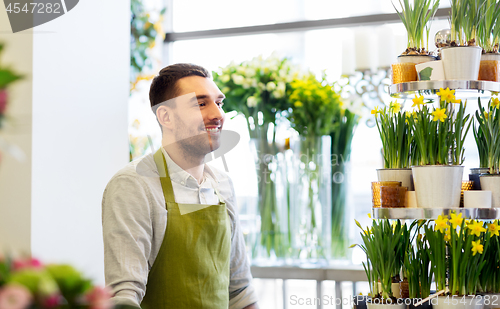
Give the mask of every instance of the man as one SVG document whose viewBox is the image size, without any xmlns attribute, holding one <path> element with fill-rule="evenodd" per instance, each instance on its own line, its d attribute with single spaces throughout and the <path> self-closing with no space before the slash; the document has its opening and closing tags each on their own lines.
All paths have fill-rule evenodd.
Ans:
<svg viewBox="0 0 500 309">
<path fill-rule="evenodd" d="M 205 155 L 219 147 L 221 131 L 225 117 L 222 108 L 224 96 L 204 68 L 190 64 L 175 64 L 162 69 L 152 83 L 150 90 L 150 101 L 162 130 L 162 148 L 156 152 L 130 163 L 113 177 L 107 185 L 103 198 L 103 226 L 106 284 L 112 288 L 116 304 L 140 306 L 145 309 L 190 308 L 257 308 L 255 293 L 250 283 L 251 275 L 240 224 L 238 219 L 233 186 L 228 176 L 204 163 Z"/>
</svg>

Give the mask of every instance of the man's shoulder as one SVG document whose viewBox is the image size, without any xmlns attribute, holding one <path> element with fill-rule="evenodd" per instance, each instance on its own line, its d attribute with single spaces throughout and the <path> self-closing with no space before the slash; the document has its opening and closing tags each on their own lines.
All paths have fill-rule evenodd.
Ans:
<svg viewBox="0 0 500 309">
<path fill-rule="evenodd" d="M 150 153 L 139 158 L 129 163 L 115 173 L 115 175 L 111 178 L 110 183 L 117 180 L 121 178 L 131 178 L 140 179 L 146 182 L 158 178 L 159 174 L 153 157 L 153 153 Z"/>
</svg>

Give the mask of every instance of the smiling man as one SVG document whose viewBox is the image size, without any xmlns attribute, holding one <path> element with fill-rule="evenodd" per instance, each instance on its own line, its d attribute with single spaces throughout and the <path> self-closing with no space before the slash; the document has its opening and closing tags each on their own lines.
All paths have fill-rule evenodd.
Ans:
<svg viewBox="0 0 500 309">
<path fill-rule="evenodd" d="M 150 94 L 151 105 L 162 130 L 162 148 L 131 163 L 117 173 L 108 184 L 103 195 L 103 227 L 106 283 L 113 291 L 115 303 L 151 309 L 238 308 L 257 308 L 255 293 L 251 284 L 251 274 L 245 251 L 245 245 L 237 213 L 236 200 L 231 180 L 226 174 L 203 163 L 207 154 L 219 148 L 225 116 L 222 108 L 224 96 L 204 68 L 190 64 L 175 64 L 162 69 L 151 85 Z"/>
</svg>

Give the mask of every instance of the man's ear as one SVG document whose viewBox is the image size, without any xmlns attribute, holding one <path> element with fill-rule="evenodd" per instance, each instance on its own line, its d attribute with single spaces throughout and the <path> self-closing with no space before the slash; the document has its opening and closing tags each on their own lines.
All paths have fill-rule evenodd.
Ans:
<svg viewBox="0 0 500 309">
<path fill-rule="evenodd" d="M 162 127 L 169 129 L 173 127 L 172 118 L 173 120 L 172 113 L 172 109 L 167 107 L 168 106 L 161 106 L 156 110 L 156 114 L 158 121 Z"/>
</svg>

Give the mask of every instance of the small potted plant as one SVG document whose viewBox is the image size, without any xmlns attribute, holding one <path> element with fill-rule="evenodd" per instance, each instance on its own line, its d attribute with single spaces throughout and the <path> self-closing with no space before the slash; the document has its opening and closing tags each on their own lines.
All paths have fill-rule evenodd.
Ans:
<svg viewBox="0 0 500 309">
<path fill-rule="evenodd" d="M 407 31 L 408 43 L 407 48 L 398 58 L 398 63 L 393 65 L 393 83 L 397 83 L 413 81 L 417 81 L 417 73 L 414 65 L 424 62 L 435 60 L 435 57 L 429 54 L 428 47 L 428 40 L 431 22 L 439 6 L 439 0 L 418 0 L 413 1 L 407 0 L 399 0 L 400 10 L 393 4 L 393 6 L 401 20 Z"/>
<path fill-rule="evenodd" d="M 480 101 L 478 102 L 479 108 L 475 114 L 475 118 L 478 132 L 480 130 L 484 135 L 484 144 L 488 162 L 489 172 L 488 176 L 484 174 L 480 176 L 481 189 L 492 192 L 492 207 L 500 207 L 500 192 L 498 189 L 500 185 L 500 110 L 500 100 L 497 98 L 491 98 L 486 109 L 482 106 Z"/>
<path fill-rule="evenodd" d="M 441 56 L 443 63 L 445 78 L 449 80 L 457 79 L 460 80 L 477 80 L 478 78 L 482 48 L 477 46 L 478 40 L 478 35 L 481 21 L 485 13 L 484 9 L 485 1 L 471 0 L 451 0 L 450 22 L 451 26 L 451 39 L 450 46 L 441 48 Z"/>
<path fill-rule="evenodd" d="M 372 112 L 375 116 L 376 124 L 382 143 L 382 151 L 384 162 L 384 169 L 377 169 L 378 181 L 401 181 L 403 187 L 407 187 L 409 191 L 413 191 L 413 187 L 411 165 L 416 163 L 415 152 L 415 144 L 413 134 L 413 128 L 409 123 L 407 117 L 409 116 L 401 110 L 401 104 L 395 102 L 391 102 L 389 108 L 385 107 L 382 109 L 375 108 Z"/>
<path fill-rule="evenodd" d="M 418 207 L 425 208 L 459 208 L 460 202 L 463 168 L 462 164 L 464 160 L 464 141 L 471 124 L 470 114 L 465 115 L 465 104 L 455 98 L 453 90 L 441 88 L 437 94 L 440 98 L 439 106 L 431 108 L 428 104 L 418 104 L 414 117 L 410 117 L 409 121 L 413 129 L 419 166 L 413 166 L 412 170 Z M 451 108 L 450 104 L 458 104 L 457 108 Z"/>
<path fill-rule="evenodd" d="M 393 226 L 388 219 L 383 220 L 373 220 L 372 227 L 363 228 L 357 220 L 356 225 L 362 230 L 361 235 L 364 244 L 357 245 L 365 252 L 367 258 L 367 262 L 363 264 L 370 286 L 370 292 L 371 298 L 367 303 L 368 308 L 373 309 L 389 308 L 396 309 L 403 309 L 407 306 L 403 303 L 398 304 L 393 291 L 393 278 L 394 268 L 397 263 L 397 257 L 395 253 L 399 251 L 403 245 L 400 241 L 401 230 L 406 228 L 406 226 L 402 227 L 400 220 L 397 220 Z"/>
<path fill-rule="evenodd" d="M 483 48 L 483 52 L 481 58 L 479 73 L 479 80 L 500 81 L 500 56 L 498 43 L 500 34 L 500 22 L 497 22 L 500 15 L 500 2 L 493 0 L 486 0 L 482 8 L 483 14 L 482 12 L 483 17 L 480 21 L 478 32 L 479 45 Z"/>
</svg>

